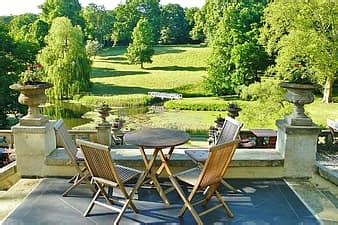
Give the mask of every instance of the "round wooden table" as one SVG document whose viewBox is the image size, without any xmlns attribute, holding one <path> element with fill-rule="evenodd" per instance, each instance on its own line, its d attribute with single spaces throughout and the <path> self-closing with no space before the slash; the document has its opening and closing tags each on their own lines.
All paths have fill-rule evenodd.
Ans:
<svg viewBox="0 0 338 225">
<path fill-rule="evenodd" d="M 173 152 L 175 147 L 183 144 L 187 142 L 190 138 L 188 134 L 183 131 L 178 130 L 174 129 L 158 128 L 145 128 L 140 130 L 135 131 L 125 134 L 124 139 L 126 143 L 135 145 L 139 147 L 146 169 L 137 183 L 135 189 L 137 190 L 144 181 L 147 176 L 149 176 L 165 204 L 169 205 L 170 204 L 165 194 L 165 193 L 161 187 L 157 178 L 163 171 L 165 169 L 168 175 L 173 175 L 168 165 L 168 162 Z M 156 172 L 152 171 L 153 165 L 159 153 L 162 163 Z M 154 149 L 151 160 L 149 159 L 145 153 L 145 148 L 149 148 Z M 168 154 L 166 155 L 161 151 L 165 148 L 170 148 Z"/>
</svg>

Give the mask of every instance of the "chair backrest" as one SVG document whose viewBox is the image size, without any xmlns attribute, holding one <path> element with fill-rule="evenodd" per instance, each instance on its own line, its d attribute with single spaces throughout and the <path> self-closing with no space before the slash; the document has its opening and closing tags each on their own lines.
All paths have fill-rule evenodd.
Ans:
<svg viewBox="0 0 338 225">
<path fill-rule="evenodd" d="M 203 168 L 197 183 L 197 185 L 202 188 L 219 183 L 222 180 L 237 147 L 240 140 L 234 140 L 223 144 L 217 145 L 210 147 L 209 152 L 208 158 Z"/>
<path fill-rule="evenodd" d="M 236 120 L 232 118 L 227 116 L 225 119 L 222 129 L 219 136 L 216 141 L 216 145 L 217 145 L 231 141 L 236 139 L 239 133 L 241 128 L 242 128 L 243 124 Z"/>
<path fill-rule="evenodd" d="M 87 167 L 92 177 L 103 178 L 118 184 L 122 183 L 119 177 L 110 153 L 110 148 L 107 146 L 87 141 L 78 139 L 77 138 L 76 142 L 79 146 L 84 156 Z"/>
<path fill-rule="evenodd" d="M 76 160 L 77 148 L 71 136 L 68 132 L 64 125 L 64 121 L 61 119 L 55 123 L 54 128 L 56 133 L 59 137 L 62 142 L 65 149 L 67 153 L 71 159 L 74 164 L 77 164 Z"/>
</svg>

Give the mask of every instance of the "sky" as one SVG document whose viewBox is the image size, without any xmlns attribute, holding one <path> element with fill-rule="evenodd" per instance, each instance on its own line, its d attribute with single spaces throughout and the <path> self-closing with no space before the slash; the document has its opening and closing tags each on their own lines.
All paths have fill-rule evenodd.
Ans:
<svg viewBox="0 0 338 225">
<path fill-rule="evenodd" d="M 0 16 L 9 15 L 17 15 L 25 13 L 39 13 L 40 11 L 37 6 L 42 5 L 45 0 L 0 0 Z M 204 4 L 205 0 L 160 0 L 160 4 L 164 5 L 170 3 L 174 3 L 179 4 L 183 7 L 200 7 Z M 113 8 L 123 0 L 79 0 L 82 6 L 83 7 L 89 4 L 90 3 L 94 3 L 98 5 L 104 5 L 106 9 L 111 9 Z"/>
</svg>

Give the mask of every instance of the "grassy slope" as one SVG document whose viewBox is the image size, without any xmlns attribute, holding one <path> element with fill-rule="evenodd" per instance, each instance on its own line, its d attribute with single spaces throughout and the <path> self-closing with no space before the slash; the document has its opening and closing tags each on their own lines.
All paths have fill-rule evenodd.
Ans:
<svg viewBox="0 0 338 225">
<path fill-rule="evenodd" d="M 97 95 L 116 95 L 139 94 L 146 94 L 150 91 L 171 91 L 178 88 L 183 88 L 187 86 L 193 86 L 190 90 L 200 86 L 202 79 L 206 74 L 205 68 L 207 57 L 211 49 L 207 48 L 202 48 L 195 46 L 166 46 L 164 47 L 156 47 L 152 64 L 145 64 L 146 69 L 141 70 L 139 65 L 130 65 L 124 55 L 125 51 L 125 47 L 119 47 L 106 50 L 94 60 L 92 77 L 91 81 L 95 84 L 92 89 L 92 94 Z M 199 87 L 195 92 L 203 95 L 204 91 Z"/>
</svg>

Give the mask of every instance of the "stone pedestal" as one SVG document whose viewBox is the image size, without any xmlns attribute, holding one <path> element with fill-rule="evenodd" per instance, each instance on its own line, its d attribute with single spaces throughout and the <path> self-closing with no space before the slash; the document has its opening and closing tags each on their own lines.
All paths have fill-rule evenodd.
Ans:
<svg viewBox="0 0 338 225">
<path fill-rule="evenodd" d="M 104 145 L 110 146 L 112 142 L 111 141 L 111 131 L 112 125 L 109 123 L 101 123 L 96 127 L 98 131 L 97 134 L 97 142 Z"/>
<path fill-rule="evenodd" d="M 12 127 L 14 137 L 16 153 L 17 167 L 18 171 L 22 177 L 43 177 L 46 168 L 45 163 L 46 158 L 56 147 L 56 138 L 52 122 L 49 122 L 42 126 L 28 126 L 16 125 Z"/>
<path fill-rule="evenodd" d="M 293 126 L 289 124 L 284 120 L 277 120 L 276 124 L 278 128 L 277 139 L 277 144 L 276 148 L 284 157 L 284 177 L 301 178 L 308 178 L 312 177 L 315 167 L 316 156 L 317 146 L 317 139 L 320 132 L 320 128 L 317 125 L 313 124 L 310 126 Z"/>
</svg>

